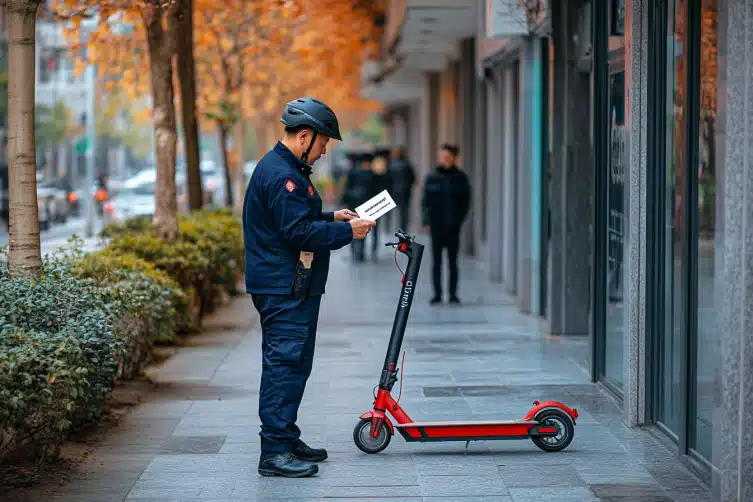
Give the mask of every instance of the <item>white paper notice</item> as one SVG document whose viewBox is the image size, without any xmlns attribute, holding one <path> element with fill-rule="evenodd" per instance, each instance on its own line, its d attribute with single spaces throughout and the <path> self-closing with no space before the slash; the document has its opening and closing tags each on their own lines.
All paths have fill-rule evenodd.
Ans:
<svg viewBox="0 0 753 502">
<path fill-rule="evenodd" d="M 356 208 L 355 211 L 360 218 L 374 221 L 396 207 L 396 204 L 386 189 L 384 191 Z"/>
</svg>

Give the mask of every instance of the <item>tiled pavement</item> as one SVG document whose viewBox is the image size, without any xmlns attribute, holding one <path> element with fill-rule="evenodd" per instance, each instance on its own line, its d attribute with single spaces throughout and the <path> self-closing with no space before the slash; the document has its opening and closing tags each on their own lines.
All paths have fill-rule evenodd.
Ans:
<svg viewBox="0 0 753 502">
<path fill-rule="evenodd" d="M 622 426 L 616 404 L 589 382 L 582 364 L 588 347 L 585 339 L 554 340 L 547 337 L 545 325 L 538 320 L 521 314 L 497 286 L 489 285 L 468 261 L 462 265 L 462 307 L 429 307 L 429 255 L 424 264 L 404 345 L 406 354 L 401 403 L 414 419 L 520 418 L 536 399 L 557 399 L 577 408 L 581 414 L 574 441 L 565 452 L 543 453 L 529 441 L 462 443 L 407 444 L 397 435 L 386 450 L 376 455 L 363 454 L 354 446 L 351 433 L 360 413 L 369 410 L 385 353 L 400 284 L 391 251 L 382 247 L 380 262 L 350 265 L 347 249 L 335 255 L 320 321 L 315 365 L 298 421 L 308 444 L 327 447 L 331 458 L 321 465 L 319 477 L 306 479 L 260 478 L 256 472 L 259 448 L 257 405 L 260 368 L 260 334 L 256 327 L 246 334 L 228 333 L 173 359 L 154 376 L 166 389 L 135 410 L 92 456 L 83 472 L 63 488 L 46 496 L 46 500 L 87 501 L 260 501 L 387 500 L 532 502 L 537 501 L 707 501 L 711 496 L 651 433 Z M 246 302 L 249 317 L 254 308 Z"/>
</svg>

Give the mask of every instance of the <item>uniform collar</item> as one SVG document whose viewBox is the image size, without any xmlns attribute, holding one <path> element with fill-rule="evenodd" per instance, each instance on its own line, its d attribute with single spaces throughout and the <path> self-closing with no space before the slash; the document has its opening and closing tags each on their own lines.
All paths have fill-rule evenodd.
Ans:
<svg viewBox="0 0 753 502">
<path fill-rule="evenodd" d="M 311 175 L 313 170 L 312 167 L 295 156 L 282 142 L 278 141 L 273 150 L 273 151 L 279 155 L 291 165 L 307 176 Z"/>
</svg>

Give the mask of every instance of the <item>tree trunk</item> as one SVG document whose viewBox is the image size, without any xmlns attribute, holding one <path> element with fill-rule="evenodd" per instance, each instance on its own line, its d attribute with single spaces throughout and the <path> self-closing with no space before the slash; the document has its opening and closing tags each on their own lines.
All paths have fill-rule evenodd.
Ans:
<svg viewBox="0 0 753 502">
<path fill-rule="evenodd" d="M 187 169 L 187 182 L 189 206 L 192 211 L 200 210 L 203 205 L 202 178 L 201 180 L 198 123 L 196 111 L 196 89 L 192 14 L 194 0 L 183 0 L 181 9 L 176 10 L 176 21 L 178 30 L 177 49 L 177 64 L 180 89 Z"/>
<path fill-rule="evenodd" d="M 218 123 L 218 130 L 220 142 L 223 163 L 225 184 L 225 201 L 226 207 L 231 208 L 233 207 L 233 185 L 231 179 L 231 175 L 229 157 L 227 147 L 228 131 L 228 127 L 222 123 Z"/>
<path fill-rule="evenodd" d="M 7 2 L 9 67 L 8 76 L 8 149 L 9 171 L 9 245 L 8 264 L 11 275 L 33 279 L 40 276 L 42 271 L 39 218 L 37 201 L 36 174 L 35 107 L 34 85 L 35 79 L 35 23 L 39 0 L 15 0 Z"/>
<path fill-rule="evenodd" d="M 162 22 L 162 8 L 157 4 L 154 8 L 155 12 L 152 19 L 146 23 L 152 90 L 157 169 L 154 226 L 158 235 L 169 241 L 175 239 L 178 234 L 177 193 L 176 195 L 175 170 L 177 137 L 176 132 L 176 116 L 174 102 L 173 77 L 171 60 L 173 51 L 169 49 L 174 41 L 169 38 L 175 33 L 164 30 Z"/>
</svg>

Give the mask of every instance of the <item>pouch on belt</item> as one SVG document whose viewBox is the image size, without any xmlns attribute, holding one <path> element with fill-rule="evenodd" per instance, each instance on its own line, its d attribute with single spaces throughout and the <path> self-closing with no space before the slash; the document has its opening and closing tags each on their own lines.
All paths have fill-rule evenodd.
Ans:
<svg viewBox="0 0 753 502">
<path fill-rule="evenodd" d="M 297 298 L 305 298 L 308 292 L 311 280 L 313 256 L 313 252 L 301 251 L 296 266 L 293 284 L 293 296 Z"/>
</svg>

